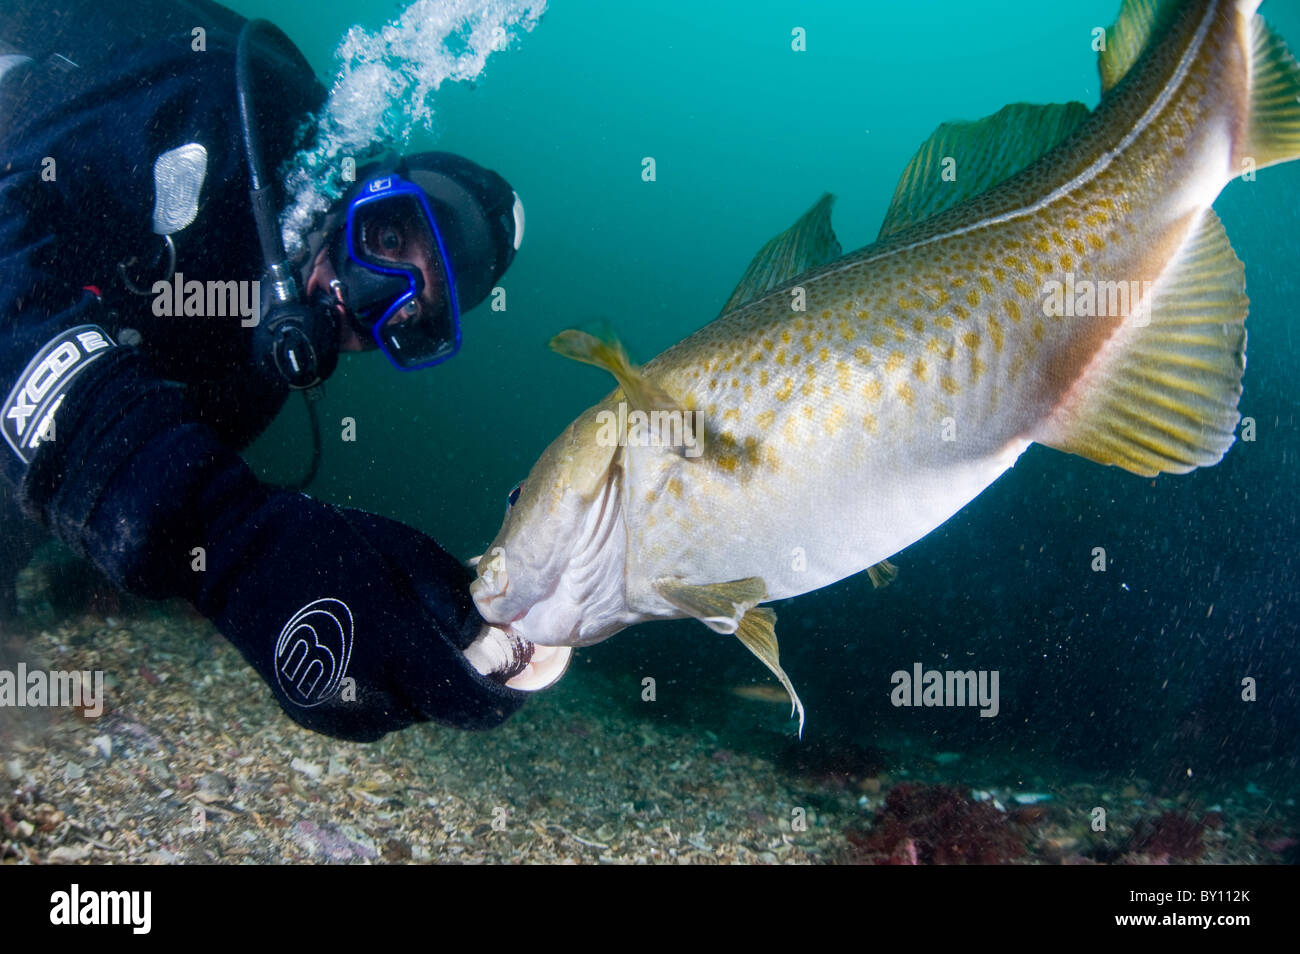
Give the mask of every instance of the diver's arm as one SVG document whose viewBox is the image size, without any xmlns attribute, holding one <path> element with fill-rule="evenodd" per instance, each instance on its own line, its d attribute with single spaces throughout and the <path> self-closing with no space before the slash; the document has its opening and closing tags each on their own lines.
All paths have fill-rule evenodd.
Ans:
<svg viewBox="0 0 1300 954">
<path fill-rule="evenodd" d="M 182 388 L 159 379 L 136 349 L 115 345 L 102 326 L 102 306 L 91 292 L 59 287 L 42 264 L 48 242 L 29 219 L 0 217 L 0 421 L 0 473 L 16 488 L 25 509 L 122 588 L 150 597 L 185 597 L 212 619 L 270 685 L 288 714 L 303 725 L 344 738 L 367 741 L 417 720 L 434 719 L 465 727 L 494 726 L 519 707 L 523 697 L 480 676 L 460 653 L 482 626 L 468 594 L 468 572 L 428 538 L 397 523 L 261 485 L 241 458 L 195 417 Z M 327 643 L 326 616 L 345 623 L 335 644 Z M 7 208 L 13 192 L 0 187 L 0 212 Z"/>
<path fill-rule="evenodd" d="M 21 484 L 25 500 L 63 540 L 83 554 L 120 587 L 151 597 L 182 596 L 215 622 L 265 680 L 286 712 L 301 725 L 339 737 L 366 742 L 416 721 L 431 719 L 466 728 L 494 727 L 519 707 L 524 697 L 479 675 L 461 653 L 483 626 L 468 593 L 469 571 L 427 537 L 395 522 L 260 484 L 239 455 L 222 445 L 208 426 L 189 418 L 181 389 L 152 378 L 140 357 L 127 347 L 109 347 L 69 390 L 57 417 L 57 438 L 38 446 Z"/>
</svg>

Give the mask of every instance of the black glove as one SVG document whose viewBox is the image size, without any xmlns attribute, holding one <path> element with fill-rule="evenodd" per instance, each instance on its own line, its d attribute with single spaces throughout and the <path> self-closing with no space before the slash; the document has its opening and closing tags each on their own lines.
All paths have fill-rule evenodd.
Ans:
<svg viewBox="0 0 1300 954">
<path fill-rule="evenodd" d="M 331 506 L 295 492 L 275 491 L 259 483 L 242 459 L 190 414 L 181 390 L 156 380 L 126 348 L 98 360 L 60 414 L 58 437 L 38 454 L 23 483 L 31 505 L 57 533 L 124 589 L 152 597 L 183 596 L 213 620 L 271 687 L 287 714 L 304 726 L 342 738 L 365 742 L 420 720 L 433 719 L 466 728 L 494 727 L 519 708 L 525 696 L 479 675 L 460 652 L 483 626 L 469 595 L 470 572 L 423 534 L 384 518 Z"/>
<path fill-rule="evenodd" d="M 495 727 L 520 707 L 525 696 L 478 674 L 461 653 L 484 626 L 469 595 L 470 572 L 429 538 L 399 523 L 355 510 L 332 507 L 300 494 L 276 491 L 234 532 L 208 550 L 201 607 L 269 684 L 286 713 L 305 727 L 343 738 L 366 742 L 416 721 L 431 719 L 463 728 Z"/>
</svg>

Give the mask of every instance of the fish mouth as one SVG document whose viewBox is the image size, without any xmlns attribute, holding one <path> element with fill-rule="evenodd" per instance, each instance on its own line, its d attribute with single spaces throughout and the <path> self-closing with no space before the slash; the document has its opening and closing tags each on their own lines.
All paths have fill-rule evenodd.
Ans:
<svg viewBox="0 0 1300 954">
<path fill-rule="evenodd" d="M 464 651 L 466 658 L 480 674 L 499 682 L 509 688 L 527 692 L 540 691 L 553 685 L 564 675 L 572 656 L 572 648 L 567 646 L 547 646 L 534 643 L 505 628 L 486 624 L 479 636 Z"/>
</svg>

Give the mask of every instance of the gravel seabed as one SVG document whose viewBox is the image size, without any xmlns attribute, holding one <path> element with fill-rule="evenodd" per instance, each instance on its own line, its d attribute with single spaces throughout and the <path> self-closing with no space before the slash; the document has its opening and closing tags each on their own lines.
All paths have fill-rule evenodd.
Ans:
<svg viewBox="0 0 1300 954">
<path fill-rule="evenodd" d="M 960 755 L 898 757 L 887 769 L 829 777 L 790 769 L 779 755 L 795 743 L 787 708 L 723 695 L 709 703 L 757 726 L 762 744 L 736 746 L 734 732 L 706 719 L 646 718 L 633 706 L 602 703 L 639 692 L 639 678 L 576 669 L 496 731 L 470 733 L 433 725 L 416 726 L 369 745 L 341 742 L 301 729 L 280 712 L 266 686 L 210 625 L 180 604 L 139 604 L 118 612 L 11 626 L 0 637 L 0 669 L 25 661 L 30 668 L 100 670 L 106 673 L 106 711 L 94 720 L 73 709 L 0 709 L 0 863 L 837 863 L 856 859 L 845 829 L 866 829 L 892 787 L 902 781 L 963 784 Z M 1089 863 L 1089 807 L 1115 805 L 1109 841 L 1120 845 L 1136 819 L 1169 810 L 1214 811 L 1217 824 L 1204 829 L 1204 863 L 1275 863 L 1295 845 L 1295 804 L 1254 790 L 1211 806 L 1187 795 L 1161 800 L 1139 781 L 1056 780 L 1019 771 L 1014 787 L 1049 794 L 1024 835 L 1025 863 Z M 1015 811 L 1013 783 L 982 795 Z M 1128 854 L 1127 864 L 1172 860 Z"/>
</svg>

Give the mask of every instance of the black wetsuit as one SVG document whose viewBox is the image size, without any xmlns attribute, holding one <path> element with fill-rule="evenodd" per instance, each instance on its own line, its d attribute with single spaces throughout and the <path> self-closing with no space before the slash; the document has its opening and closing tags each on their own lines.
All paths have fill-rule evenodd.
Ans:
<svg viewBox="0 0 1300 954">
<path fill-rule="evenodd" d="M 154 296 L 132 294 L 126 280 L 146 290 L 167 271 L 162 234 L 170 234 L 185 281 L 252 281 L 262 271 L 238 119 L 233 53 L 242 18 L 211 2 L 71 3 L 0 12 L 0 65 L 18 63 L 0 78 L 0 410 L 0 571 L 11 573 L 32 533 L 13 524 L 17 507 L 85 556 L 121 588 L 150 597 L 184 596 L 211 618 L 269 684 L 286 712 L 303 725 L 341 737 L 366 740 L 425 718 L 473 728 L 497 725 L 521 704 L 521 696 L 479 676 L 460 653 L 483 625 L 468 596 L 468 571 L 426 536 L 392 521 L 260 485 L 236 452 L 260 433 L 282 406 L 288 391 L 256 374 L 242 317 L 155 316 Z M 325 92 L 296 48 L 267 41 L 257 44 L 253 72 L 258 125 L 268 170 L 289 157 L 309 112 L 320 106 Z"/>
</svg>

